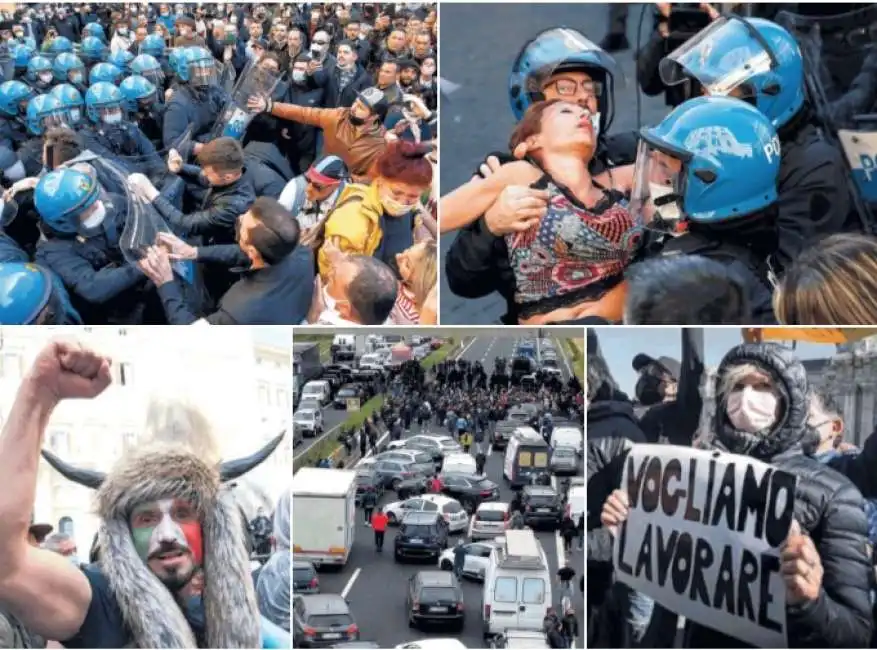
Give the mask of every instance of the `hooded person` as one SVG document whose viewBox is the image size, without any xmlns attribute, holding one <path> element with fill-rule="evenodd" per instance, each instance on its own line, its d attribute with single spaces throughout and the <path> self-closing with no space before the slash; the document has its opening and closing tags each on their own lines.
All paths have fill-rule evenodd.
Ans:
<svg viewBox="0 0 877 650">
<path fill-rule="evenodd" d="M 274 537 L 276 545 L 275 551 L 260 571 L 256 585 L 256 590 L 259 609 L 263 616 L 276 625 L 280 626 L 288 632 L 290 627 L 290 602 L 291 586 L 290 582 L 291 566 L 291 489 L 281 495 L 274 512 Z"/>
<path fill-rule="evenodd" d="M 249 566 L 240 509 L 226 483 L 258 465 L 276 449 L 283 436 L 276 437 L 249 458 L 220 462 L 206 416 L 188 404 L 172 401 L 154 405 L 148 418 L 146 441 L 119 459 L 109 473 L 75 467 L 46 451 L 43 457 L 67 479 L 96 490 L 96 508 L 100 521 L 98 533 L 98 562 L 79 569 L 48 551 L 28 549 L 23 535 L 29 515 L 6 499 L 1 505 L 0 543 L 6 544 L 0 602 L 37 634 L 61 641 L 65 647 L 102 648 L 251 648 L 262 646 L 262 626 Z M 37 481 L 37 453 L 51 414 L 63 399 L 94 399 L 111 383 L 110 360 L 76 343 L 54 341 L 41 351 L 22 383 L 0 442 L 0 466 L 29 454 L 27 469 L 19 472 L 17 498 L 29 512 Z M 41 414 L 37 421 L 23 414 Z M 206 440 L 204 451 L 194 445 Z"/>
</svg>

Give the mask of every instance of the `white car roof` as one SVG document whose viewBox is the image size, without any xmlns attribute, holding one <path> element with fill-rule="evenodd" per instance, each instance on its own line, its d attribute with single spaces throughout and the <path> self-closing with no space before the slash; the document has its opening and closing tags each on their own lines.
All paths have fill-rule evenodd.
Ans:
<svg viewBox="0 0 877 650">
<path fill-rule="evenodd" d="M 455 638 L 428 638 L 396 645 L 395 648 L 403 648 L 429 650 L 433 649 L 438 650 L 466 650 L 467 647 L 462 642 Z"/>
<path fill-rule="evenodd" d="M 312 415 L 316 413 L 317 413 L 317 411 L 313 409 L 300 409 L 293 414 L 295 415 Z"/>
<path fill-rule="evenodd" d="M 436 504 L 440 506 L 443 506 L 449 503 L 454 502 L 460 503 L 456 499 L 443 495 L 425 494 L 419 497 L 411 497 L 414 498 L 421 498 L 425 500 Z"/>
<path fill-rule="evenodd" d="M 507 502 L 483 502 L 479 504 L 476 512 L 483 511 L 498 511 L 502 512 L 507 510 L 510 508 L 510 504 Z"/>
<path fill-rule="evenodd" d="M 464 452 L 457 452 L 446 455 L 444 458 L 444 463 L 446 464 L 450 462 L 458 462 L 463 461 L 467 463 L 475 464 L 475 459 L 471 455 Z"/>
</svg>

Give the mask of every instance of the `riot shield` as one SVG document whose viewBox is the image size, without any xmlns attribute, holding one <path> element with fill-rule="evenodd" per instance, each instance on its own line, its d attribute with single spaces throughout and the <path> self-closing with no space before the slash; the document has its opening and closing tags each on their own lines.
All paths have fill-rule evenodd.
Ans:
<svg viewBox="0 0 877 650">
<path fill-rule="evenodd" d="M 249 124 L 255 116 L 247 107 L 248 99 L 252 96 L 271 96 L 280 81 L 280 75 L 264 69 L 251 60 L 246 66 L 237 80 L 227 102 L 212 131 L 212 138 L 227 136 L 242 140 Z"/>
<path fill-rule="evenodd" d="M 790 32 L 798 42 L 804 61 L 805 79 L 808 97 L 825 138 L 843 153 L 851 199 L 865 233 L 871 233 L 875 230 L 874 214 L 877 207 L 877 116 L 857 115 L 842 120 L 838 108 L 867 54 L 872 47 L 870 33 L 877 33 L 877 5 L 872 4 L 855 11 L 828 17 L 810 17 L 783 11 L 777 13 L 776 22 Z"/>
</svg>

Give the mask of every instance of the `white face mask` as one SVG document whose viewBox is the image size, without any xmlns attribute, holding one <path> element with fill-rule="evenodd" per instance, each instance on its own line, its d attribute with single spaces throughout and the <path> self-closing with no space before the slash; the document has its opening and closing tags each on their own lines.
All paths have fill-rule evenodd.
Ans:
<svg viewBox="0 0 877 650">
<path fill-rule="evenodd" d="M 337 300 L 330 295 L 328 291 L 328 288 L 324 286 L 322 289 L 322 296 L 326 311 L 333 312 L 337 314 Z"/>
<path fill-rule="evenodd" d="M 306 72 L 299 70 L 293 70 L 292 74 L 292 78 L 294 82 L 300 83 L 304 82 L 306 78 Z"/>
<path fill-rule="evenodd" d="M 98 228 L 103 222 L 106 216 L 106 209 L 102 201 L 98 201 L 89 216 L 81 222 L 82 229 L 90 231 Z"/>
<path fill-rule="evenodd" d="M 735 390 L 729 394 L 726 407 L 728 418 L 735 429 L 749 433 L 756 433 L 770 428 L 775 425 L 777 420 L 776 413 L 779 400 L 777 396 L 771 392 L 765 391 L 759 391 L 749 386 L 745 386 L 742 390 Z"/>
<path fill-rule="evenodd" d="M 682 213 L 677 202 L 663 204 L 659 207 L 655 207 L 656 215 L 667 221 L 678 221 L 682 219 Z M 659 183 L 649 183 L 649 188 L 650 196 L 653 202 L 665 196 L 676 193 L 673 188 Z"/>
<path fill-rule="evenodd" d="M 590 119 L 594 134 L 594 138 L 597 139 L 600 133 L 600 124 L 601 114 L 602 113 L 598 112 L 591 115 Z"/>
<path fill-rule="evenodd" d="M 50 72 L 43 72 L 38 75 L 39 81 L 45 84 L 51 83 L 53 79 L 53 74 Z"/>
<path fill-rule="evenodd" d="M 104 115 L 102 119 L 104 123 L 112 125 L 118 124 L 122 122 L 122 117 L 121 113 L 111 113 L 113 114 Z"/>
<path fill-rule="evenodd" d="M 393 199 L 385 198 L 380 199 L 384 210 L 390 216 L 400 217 L 414 210 L 415 206 L 398 202 Z"/>
<path fill-rule="evenodd" d="M 74 108 L 69 110 L 69 116 L 72 123 L 78 123 L 81 119 L 81 112 L 79 108 Z"/>
</svg>

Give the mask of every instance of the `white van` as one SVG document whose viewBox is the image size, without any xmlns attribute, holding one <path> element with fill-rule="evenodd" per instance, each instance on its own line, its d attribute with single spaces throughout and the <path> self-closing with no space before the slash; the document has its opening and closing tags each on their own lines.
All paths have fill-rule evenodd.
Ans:
<svg viewBox="0 0 877 650">
<path fill-rule="evenodd" d="M 331 398 L 331 386 L 329 382 L 325 380 L 314 380 L 305 384 L 302 390 L 301 399 L 302 401 L 308 398 L 317 399 L 323 405 L 327 404 Z"/>
<path fill-rule="evenodd" d="M 561 426 L 553 429 L 550 441 L 550 446 L 554 448 L 561 446 L 574 448 L 577 454 L 582 455 L 584 444 L 584 432 L 580 429 L 576 427 Z"/>
<path fill-rule="evenodd" d="M 508 443 L 505 454 L 503 474 L 513 488 L 529 484 L 531 474 L 539 472 L 548 472 L 549 462 L 549 447 L 542 437 L 532 427 L 519 427 L 515 431 Z"/>
<path fill-rule="evenodd" d="M 451 453 L 444 457 L 442 468 L 442 473 L 457 473 L 471 475 L 476 475 L 476 464 L 474 459 L 470 454 L 464 453 Z"/>
<path fill-rule="evenodd" d="M 548 563 L 544 550 L 532 530 L 507 530 L 503 542 L 492 551 L 486 567 L 482 598 L 483 636 L 486 645 L 494 637 L 510 629 L 541 631 L 543 620 L 548 608 L 552 606 L 552 581 Z"/>
</svg>

